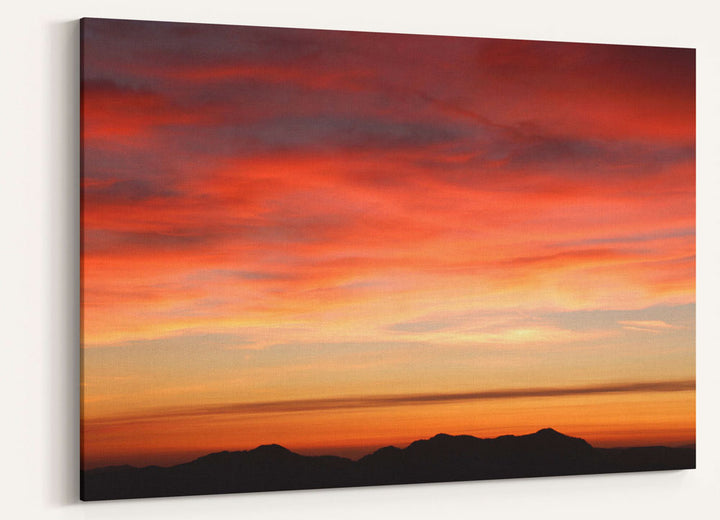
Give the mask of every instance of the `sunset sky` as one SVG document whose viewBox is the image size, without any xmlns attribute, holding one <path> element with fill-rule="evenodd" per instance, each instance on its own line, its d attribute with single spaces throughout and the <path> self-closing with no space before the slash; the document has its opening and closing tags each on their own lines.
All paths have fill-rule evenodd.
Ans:
<svg viewBox="0 0 720 520">
<path fill-rule="evenodd" d="M 82 26 L 83 308 L 82 454 L 84 466 L 172 464 L 214 451 L 249 449 L 273 442 L 304 454 L 331 453 L 355 457 L 389 444 L 401 445 L 442 432 L 490 437 L 551 427 L 601 446 L 695 443 L 695 51 L 681 49 L 85 19 Z"/>
</svg>

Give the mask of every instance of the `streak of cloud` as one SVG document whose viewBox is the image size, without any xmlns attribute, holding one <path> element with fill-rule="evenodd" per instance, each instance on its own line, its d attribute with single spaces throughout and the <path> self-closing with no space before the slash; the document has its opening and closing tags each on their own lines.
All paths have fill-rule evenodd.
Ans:
<svg viewBox="0 0 720 520">
<path fill-rule="evenodd" d="M 206 406 L 169 408 L 149 413 L 123 417 L 94 419 L 86 422 L 86 427 L 100 427 L 120 423 L 150 421 L 161 419 L 205 416 L 226 415 L 294 413 L 386 407 L 427 405 L 466 401 L 560 397 L 600 394 L 627 393 L 672 392 L 695 391 L 695 380 L 676 381 L 635 382 L 569 387 L 524 388 L 452 393 L 437 393 L 329 398 L 241 403 L 229 403 Z"/>
</svg>

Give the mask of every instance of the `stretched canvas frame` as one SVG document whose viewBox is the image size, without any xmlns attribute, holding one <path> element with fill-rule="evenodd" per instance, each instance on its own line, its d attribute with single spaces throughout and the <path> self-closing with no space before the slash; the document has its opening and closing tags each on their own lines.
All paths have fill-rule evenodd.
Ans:
<svg viewBox="0 0 720 520">
<path fill-rule="evenodd" d="M 94 19 L 81 20 L 82 268 L 82 353 L 81 498 L 87 500 L 695 468 L 695 52 L 689 49 Z"/>
</svg>

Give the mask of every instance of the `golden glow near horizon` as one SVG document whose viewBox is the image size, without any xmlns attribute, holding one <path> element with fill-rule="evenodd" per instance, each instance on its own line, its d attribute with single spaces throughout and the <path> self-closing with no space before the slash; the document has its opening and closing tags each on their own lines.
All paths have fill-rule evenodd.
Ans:
<svg viewBox="0 0 720 520">
<path fill-rule="evenodd" d="M 179 462 L 210 451 L 250 448 L 273 441 L 304 452 L 359 453 L 365 449 L 443 433 L 492 436 L 551 427 L 601 446 L 695 442 L 695 150 L 694 51 L 679 49 L 90 20 L 83 27 L 83 376 L 83 464 Z"/>
</svg>

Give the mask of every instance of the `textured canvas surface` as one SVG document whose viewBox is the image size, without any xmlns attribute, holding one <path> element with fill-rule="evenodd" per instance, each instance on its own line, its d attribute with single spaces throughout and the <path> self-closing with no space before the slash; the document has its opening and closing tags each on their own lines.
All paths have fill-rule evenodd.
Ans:
<svg viewBox="0 0 720 520">
<path fill-rule="evenodd" d="M 91 19 L 81 21 L 82 233 L 82 498 L 86 500 L 692 468 L 695 464 L 695 51 L 687 49 Z"/>
</svg>

